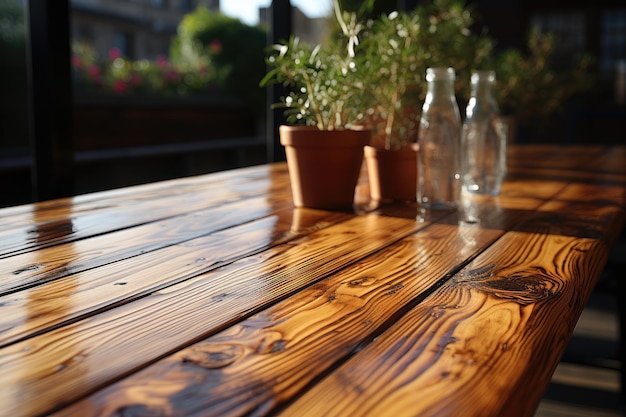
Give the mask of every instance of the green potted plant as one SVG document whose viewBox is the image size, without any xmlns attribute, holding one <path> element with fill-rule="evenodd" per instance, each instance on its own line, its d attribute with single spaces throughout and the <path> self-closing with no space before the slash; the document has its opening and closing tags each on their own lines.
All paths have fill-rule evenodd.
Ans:
<svg viewBox="0 0 626 417">
<path fill-rule="evenodd" d="M 473 35 L 470 29 L 473 19 L 468 9 L 459 0 L 435 0 L 432 4 L 422 5 L 410 12 L 395 12 L 362 22 L 357 17 L 356 13 L 342 11 L 338 0 L 334 0 L 335 18 L 340 29 L 338 35 L 312 48 L 292 37 L 286 44 L 275 45 L 266 63 L 272 68 L 261 82 L 261 87 L 276 81 L 292 87 L 291 93 L 273 106 L 284 107 L 290 127 L 280 126 L 281 143 L 285 145 L 290 172 L 297 173 L 296 163 L 290 157 L 296 150 L 292 145 L 291 133 L 303 131 L 316 138 L 305 141 L 318 147 L 321 143 L 319 132 L 354 130 L 359 125 L 374 132 L 365 149 L 372 199 L 377 200 L 414 200 L 417 180 L 417 128 L 423 100 L 426 92 L 425 71 L 430 66 L 453 66 L 457 74 L 457 90 L 460 94 L 469 89 L 469 76 L 472 69 L 478 66 L 488 57 L 492 47 L 491 40 L 485 36 Z M 312 162 L 317 172 L 328 171 L 317 162 Z M 294 190 L 295 205 L 311 205 L 303 203 Z M 313 183 L 321 183 L 320 178 L 314 176 Z"/>
<path fill-rule="evenodd" d="M 372 141 L 363 149 L 368 171 L 371 198 L 376 201 L 387 200 L 414 200 L 417 176 L 417 127 L 419 123 L 420 95 L 420 69 L 422 65 L 421 46 L 417 40 L 421 34 L 419 16 L 414 13 L 394 12 L 388 15 L 381 15 L 379 19 L 367 21 L 360 45 L 357 49 L 360 77 L 370 90 L 364 105 L 365 124 L 372 129 Z"/>
<path fill-rule="evenodd" d="M 363 147 L 370 141 L 370 131 L 359 123 L 362 108 L 358 101 L 364 90 L 362 82 L 358 77 L 354 61 L 353 46 L 350 39 L 341 39 L 312 47 L 299 41 L 298 37 L 291 37 L 288 42 L 274 46 L 266 61 L 271 68 L 259 85 L 264 86 L 274 83 L 281 83 L 291 88 L 290 93 L 272 106 L 284 108 L 288 124 L 279 127 L 280 142 L 285 148 L 294 202 L 297 207 L 307 207 L 331 209 L 352 207 L 355 189 L 363 160 Z"/>
<path fill-rule="evenodd" d="M 369 101 L 364 112 L 367 124 L 374 130 L 371 144 L 365 148 L 372 198 L 376 200 L 414 200 L 417 176 L 417 147 L 416 143 L 421 107 L 426 91 L 425 72 L 428 67 L 452 66 L 457 74 L 457 91 L 460 95 L 469 90 L 469 77 L 471 70 L 483 64 L 491 52 L 493 42 L 486 36 L 472 34 L 470 29 L 474 21 L 469 9 L 460 2 L 453 0 L 436 0 L 431 4 L 424 4 L 409 12 L 396 12 L 368 21 L 362 33 L 362 40 L 357 49 L 359 76 L 369 90 Z"/>
</svg>

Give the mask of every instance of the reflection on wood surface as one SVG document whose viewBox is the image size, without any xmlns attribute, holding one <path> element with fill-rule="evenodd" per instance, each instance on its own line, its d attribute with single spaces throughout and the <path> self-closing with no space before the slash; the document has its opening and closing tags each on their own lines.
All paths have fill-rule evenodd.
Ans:
<svg viewBox="0 0 626 417">
<path fill-rule="evenodd" d="M 511 146 L 508 177 L 499 196 L 473 196 L 458 210 L 425 213 L 413 203 L 374 203 L 368 200 L 365 168 L 355 194 L 355 209 L 341 212 L 293 208 L 286 164 L 279 163 L 4 209 L 0 213 L 0 337 L 0 402 L 6 415 L 27 417 L 43 415 L 76 416 L 162 415 L 171 416 L 305 415 L 412 416 L 532 416 L 624 223 L 626 199 L 626 148 L 542 146 Z"/>
</svg>

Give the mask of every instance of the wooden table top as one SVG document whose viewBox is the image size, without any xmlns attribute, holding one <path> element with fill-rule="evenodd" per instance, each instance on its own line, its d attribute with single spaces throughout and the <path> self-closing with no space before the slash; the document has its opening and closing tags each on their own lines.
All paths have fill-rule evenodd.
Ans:
<svg viewBox="0 0 626 417">
<path fill-rule="evenodd" d="M 333 416 L 532 416 L 624 222 L 626 202 L 626 147 L 517 146 L 509 150 L 509 173 L 500 196 L 474 200 L 469 208 L 481 220 L 477 223 L 462 222 L 458 212 L 434 212 L 418 220 L 416 204 L 368 204 L 366 175 L 360 181 L 354 213 L 296 209 L 292 205 L 286 163 L 272 164 L 0 209 L 0 403 L 6 416 L 233 416 L 238 415 Z"/>
</svg>

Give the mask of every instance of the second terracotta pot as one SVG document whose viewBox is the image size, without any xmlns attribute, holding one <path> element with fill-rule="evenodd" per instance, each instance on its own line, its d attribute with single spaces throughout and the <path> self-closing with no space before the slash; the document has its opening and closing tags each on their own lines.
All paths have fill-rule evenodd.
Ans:
<svg viewBox="0 0 626 417">
<path fill-rule="evenodd" d="M 417 156 L 418 148 L 417 144 L 412 144 L 408 146 L 400 149 L 388 150 L 380 147 L 368 146 L 364 147 L 364 153 L 368 171 L 371 198 L 375 201 L 416 201 L 417 175 Z"/>
<path fill-rule="evenodd" d="M 363 160 L 363 148 L 370 141 L 371 131 L 367 130 L 344 130 L 322 131 L 310 126 L 288 126 L 284 125 L 279 127 L 280 141 L 285 148 L 294 203 L 295 207 L 303 207 L 329 209 L 340 209 L 353 208 L 355 189 Z"/>
</svg>

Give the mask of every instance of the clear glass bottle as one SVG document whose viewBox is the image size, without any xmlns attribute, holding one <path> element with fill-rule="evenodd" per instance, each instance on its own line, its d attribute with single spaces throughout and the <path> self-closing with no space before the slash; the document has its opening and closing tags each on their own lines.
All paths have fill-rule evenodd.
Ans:
<svg viewBox="0 0 626 417">
<path fill-rule="evenodd" d="M 498 105 L 494 93 L 496 75 L 494 71 L 483 70 L 485 71 L 473 71 L 471 78 L 471 96 L 466 109 L 466 117 L 463 123 L 462 134 L 462 154 L 463 192 L 496 195 L 500 193 L 501 185 L 506 175 L 506 136 L 505 127 L 500 118 Z"/>
<path fill-rule="evenodd" d="M 454 90 L 455 72 L 453 68 L 427 68 L 426 75 L 428 90 L 422 109 L 418 138 L 419 149 L 418 154 L 418 172 L 417 201 L 421 208 L 434 209 L 455 208 L 459 205 L 461 184 L 460 175 L 461 120 L 459 109 Z"/>
</svg>

